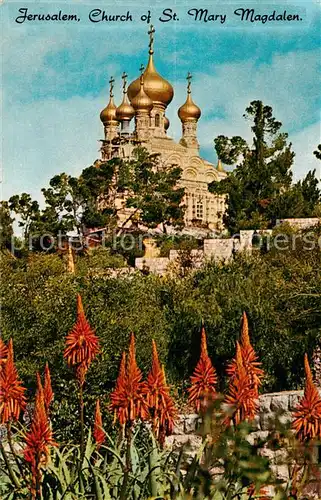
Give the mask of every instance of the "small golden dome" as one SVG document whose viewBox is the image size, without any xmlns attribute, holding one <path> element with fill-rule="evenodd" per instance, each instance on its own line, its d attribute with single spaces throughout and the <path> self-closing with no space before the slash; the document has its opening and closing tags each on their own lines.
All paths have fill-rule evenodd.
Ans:
<svg viewBox="0 0 321 500">
<path fill-rule="evenodd" d="M 100 119 L 104 124 L 108 122 L 115 121 L 117 121 L 116 114 L 116 110 L 117 108 L 114 102 L 113 97 L 111 97 L 107 106 L 101 111 L 100 115 Z"/>
<path fill-rule="evenodd" d="M 164 126 L 165 130 L 169 130 L 168 129 L 170 125 L 170 122 L 168 118 L 165 116 L 164 117 Z"/>
<path fill-rule="evenodd" d="M 192 77 L 190 73 L 188 73 L 187 80 L 188 80 L 187 93 L 187 98 L 184 104 L 180 107 L 178 111 L 178 115 L 181 121 L 183 122 L 194 121 L 198 121 L 201 115 L 201 111 L 199 107 L 193 102 L 191 95 L 191 79 Z"/>
<path fill-rule="evenodd" d="M 134 117 L 135 113 L 135 111 L 133 107 L 130 103 L 128 99 L 127 94 L 124 94 L 124 97 L 122 102 L 120 106 L 117 108 L 116 113 L 116 117 L 118 121 L 129 121 Z"/>
<path fill-rule="evenodd" d="M 123 100 L 119 107 L 117 108 L 116 112 L 116 116 L 117 120 L 122 121 L 129 121 L 134 117 L 135 113 L 135 111 L 128 99 L 126 87 L 127 85 L 127 74 L 124 72 L 122 76 L 123 82 Z"/>
<path fill-rule="evenodd" d="M 140 81 L 140 90 L 132 100 L 131 103 L 136 112 L 140 112 L 149 113 L 153 107 L 153 102 L 151 99 L 146 93 L 144 89 L 144 82 L 143 77 L 141 74 Z"/>
<path fill-rule="evenodd" d="M 154 36 L 155 30 L 153 26 L 151 26 L 149 32 L 150 37 L 149 50 L 149 59 L 148 64 L 143 74 L 144 80 L 144 89 L 148 96 L 152 99 L 153 103 L 162 107 L 166 107 L 172 100 L 174 95 L 174 91 L 172 86 L 168 81 L 161 77 L 154 66 L 153 57 L 154 49 L 153 51 Z M 128 96 L 131 102 L 140 90 L 140 78 L 138 78 L 129 85 L 128 92 Z"/>
<path fill-rule="evenodd" d="M 113 95 L 113 87 L 114 81 L 113 77 L 109 80 L 110 86 L 110 97 L 108 105 L 101 111 L 100 115 L 100 119 L 103 123 L 104 124 L 109 123 L 107 122 L 117 121 L 116 114 L 116 110 L 117 108 L 114 102 Z"/>
</svg>

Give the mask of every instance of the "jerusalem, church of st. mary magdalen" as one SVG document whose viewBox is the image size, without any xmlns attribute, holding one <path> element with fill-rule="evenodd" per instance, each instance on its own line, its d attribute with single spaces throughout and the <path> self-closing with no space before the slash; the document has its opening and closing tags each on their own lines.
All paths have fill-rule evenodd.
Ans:
<svg viewBox="0 0 321 500">
<path fill-rule="evenodd" d="M 187 97 L 185 102 L 177 111 L 182 124 L 182 137 L 177 144 L 169 135 L 170 124 L 165 112 L 173 98 L 174 92 L 172 85 L 156 71 L 153 58 L 154 50 L 154 29 L 151 25 L 149 32 L 150 39 L 149 46 L 149 59 L 146 69 L 142 66 L 140 76 L 127 87 L 126 79 L 127 75 L 123 73 L 123 101 L 118 107 L 114 104 L 113 91 L 114 79 L 110 79 L 110 99 L 107 105 L 100 114 L 100 118 L 104 126 L 104 138 L 101 149 L 101 161 L 106 161 L 116 157 L 130 159 L 135 148 L 139 145 L 145 148 L 151 153 L 160 154 L 160 160 L 165 167 L 174 165 L 179 166 L 182 170 L 180 185 L 185 188 L 184 203 L 186 207 L 185 218 L 186 226 L 200 225 L 213 229 L 221 229 L 226 200 L 225 196 L 213 194 L 208 191 L 208 184 L 214 181 L 219 181 L 226 177 L 220 161 L 217 167 L 200 157 L 197 133 L 198 120 L 201 116 L 201 109 L 192 101 L 191 88 L 191 75 L 188 73 Z M 130 122 L 134 118 L 134 130 L 131 131 Z M 118 202 L 125 204 L 124 199 Z"/>
</svg>

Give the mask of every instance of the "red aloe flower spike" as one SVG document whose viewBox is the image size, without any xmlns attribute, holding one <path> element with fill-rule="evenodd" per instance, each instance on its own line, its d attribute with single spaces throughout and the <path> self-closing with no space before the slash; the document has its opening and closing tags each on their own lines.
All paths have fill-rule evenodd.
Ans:
<svg viewBox="0 0 321 500">
<path fill-rule="evenodd" d="M 128 420 L 133 421 L 137 418 L 144 420 L 148 417 L 148 409 L 146 401 L 144 397 L 146 390 L 145 383 L 141 381 L 142 379 L 142 374 L 137 364 L 136 359 L 135 338 L 133 332 L 131 335 L 128 359 L 127 376 L 127 381 L 129 401 L 129 411 Z"/>
<path fill-rule="evenodd" d="M 129 353 L 127 363 L 126 370 L 124 369 L 125 365 L 125 356 L 123 355 L 121 366 L 115 389 L 110 395 L 111 401 L 111 409 L 116 415 L 120 424 L 123 425 L 127 423 L 130 425 L 133 421 L 139 418 L 143 420 L 147 419 L 148 415 L 148 406 L 145 398 L 146 390 L 146 384 L 142 380 L 142 374 L 136 363 L 135 350 L 135 339 L 133 334 L 131 334 Z"/>
<path fill-rule="evenodd" d="M 308 359 L 307 353 L 305 353 L 304 358 L 304 365 L 306 378 L 306 382 L 309 384 L 313 384 L 313 378 L 311 370 Z"/>
<path fill-rule="evenodd" d="M 77 380 L 81 386 L 84 384 L 85 376 L 92 361 L 100 351 L 99 340 L 95 333 L 91 328 L 85 316 L 80 295 L 77 296 L 77 320 L 73 328 L 66 338 L 64 356 L 69 366 L 75 367 Z"/>
<path fill-rule="evenodd" d="M 242 315 L 242 321 L 241 340 L 240 338 L 242 347 L 250 346 L 251 345 L 249 335 L 248 319 L 245 310 Z"/>
<path fill-rule="evenodd" d="M 226 396 L 224 401 L 226 405 L 230 406 L 232 410 L 232 415 L 226 418 L 225 423 L 228 424 L 232 421 L 234 425 L 238 425 L 241 421 L 248 420 L 253 420 L 258 410 L 258 397 L 257 390 L 253 386 L 247 370 L 244 363 L 242 352 L 239 342 L 237 342 L 236 359 L 236 369 L 234 375 L 230 378 L 230 382 L 227 396 Z"/>
<path fill-rule="evenodd" d="M 262 380 L 264 377 L 264 371 L 260 368 L 262 364 L 258 361 L 258 357 L 255 352 L 250 342 L 247 316 L 245 312 L 243 312 L 242 321 L 242 328 L 241 333 L 240 344 L 242 352 L 243 363 L 245 367 L 248 372 L 250 379 L 252 380 L 253 388 L 258 391 L 259 386 L 262 385 Z M 230 362 L 227 368 L 227 373 L 230 377 L 234 376 L 236 369 L 236 358 Z"/>
<path fill-rule="evenodd" d="M 173 431 L 175 419 L 177 416 L 177 411 L 174 403 L 170 395 L 170 390 L 166 383 L 164 367 L 161 367 L 158 356 L 156 344 L 154 340 L 152 340 L 152 367 L 147 378 L 147 401 L 152 419 L 153 432 L 162 445 L 166 435 L 170 435 Z"/>
<path fill-rule="evenodd" d="M 159 397 L 159 392 L 160 388 L 163 388 L 164 384 L 164 378 L 163 374 L 159 360 L 158 355 L 156 344 L 154 340 L 152 340 L 152 366 L 151 370 L 148 375 L 147 380 L 148 387 L 149 393 L 148 391 L 147 397 L 148 405 L 156 410 L 158 409 Z"/>
<path fill-rule="evenodd" d="M 37 388 L 34 413 L 33 418 L 29 432 L 26 434 L 25 439 L 26 446 L 24 450 L 24 459 L 31 464 L 32 478 L 33 478 L 32 489 L 33 498 L 36 498 L 37 493 L 40 497 L 40 488 L 41 468 L 47 465 L 51 446 L 57 446 L 53 439 L 52 431 L 45 408 L 44 397 L 44 393 L 39 374 L 37 372 Z"/>
<path fill-rule="evenodd" d="M 97 445 L 97 451 L 104 442 L 105 440 L 105 431 L 103 430 L 102 415 L 101 417 L 100 403 L 99 398 L 96 402 L 95 417 L 94 428 L 93 435 Z"/>
<path fill-rule="evenodd" d="M 77 315 L 81 315 L 81 314 L 85 315 L 82 301 L 81 296 L 80 294 L 77 294 Z"/>
<path fill-rule="evenodd" d="M 304 394 L 297 407 L 293 415 L 294 419 L 292 426 L 298 439 L 303 442 L 321 438 L 321 399 L 318 390 L 313 381 L 312 375 L 308 360 L 307 354 L 305 354 L 304 362 L 305 368 L 306 380 Z"/>
<path fill-rule="evenodd" d="M 8 345 L 7 360 L 2 371 L 0 371 L 0 420 L 2 424 L 12 420 L 19 420 L 20 412 L 25 410 L 26 406 L 25 388 L 23 386 L 18 376 L 18 373 L 14 362 L 13 343 L 11 338 Z"/>
<path fill-rule="evenodd" d="M 8 354 L 8 349 L 0 336 L 0 372 L 2 371 L 7 360 Z"/>
<path fill-rule="evenodd" d="M 188 390 L 189 394 L 189 402 L 195 406 L 197 412 L 200 412 L 202 406 L 204 410 L 208 405 L 208 400 L 215 397 L 216 392 L 217 378 L 216 371 L 208 355 L 205 329 L 203 325 L 201 333 L 201 352 L 199 360 L 192 376 L 191 377 L 191 386 Z"/>
<path fill-rule="evenodd" d="M 42 399 L 44 403 L 44 392 L 42 383 L 41 378 L 39 372 L 36 373 L 37 387 L 37 391 L 38 397 Z"/>
<path fill-rule="evenodd" d="M 47 362 L 45 366 L 44 383 L 44 399 L 45 407 L 48 414 L 49 408 L 54 398 L 54 394 L 52 388 L 51 381 L 51 377 L 48 363 Z"/>
<path fill-rule="evenodd" d="M 114 417 L 113 424 L 115 424 L 118 416 L 121 423 L 123 417 L 120 418 L 120 411 L 119 404 L 120 406 L 120 401 L 125 399 L 126 397 L 126 354 L 127 353 L 123 352 L 118 375 L 114 391 L 111 394 L 111 403 L 110 407 L 114 412 Z M 124 420 L 125 422 L 125 417 Z"/>
</svg>

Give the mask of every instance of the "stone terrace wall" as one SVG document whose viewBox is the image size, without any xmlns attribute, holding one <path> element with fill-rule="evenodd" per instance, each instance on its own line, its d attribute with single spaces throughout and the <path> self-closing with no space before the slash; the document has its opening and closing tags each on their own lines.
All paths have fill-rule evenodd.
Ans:
<svg viewBox="0 0 321 500">
<path fill-rule="evenodd" d="M 311 227 L 316 226 L 321 222 L 320 218 L 315 217 L 313 218 L 295 218 L 277 219 L 276 224 L 278 226 L 281 224 L 286 223 L 295 228 L 300 229 L 305 229 Z"/>
<path fill-rule="evenodd" d="M 193 267 L 196 269 L 201 267 L 206 260 L 213 259 L 219 262 L 226 262 L 230 260 L 236 252 L 240 252 L 244 251 L 248 252 L 252 252 L 252 239 L 255 232 L 254 230 L 241 230 L 238 238 L 216 238 L 204 239 L 203 244 L 203 249 L 195 250 L 197 249 L 191 250 L 191 257 L 193 261 Z M 166 273 L 168 266 L 172 263 L 178 265 L 180 254 L 181 253 L 175 250 L 171 250 L 168 257 L 151 256 L 149 251 L 144 257 L 136 258 L 135 261 L 135 267 L 140 270 L 147 270 L 150 272 L 162 275 Z M 271 234 L 272 230 L 263 230 L 256 233 L 262 235 Z"/>
<path fill-rule="evenodd" d="M 262 394 L 259 398 L 259 413 L 254 422 L 254 430 L 249 436 L 250 443 L 254 443 L 255 439 L 261 437 L 262 439 L 267 438 L 269 431 L 273 429 L 273 422 L 277 413 L 284 412 L 280 419 L 284 423 L 292 421 L 292 413 L 298 403 L 299 399 L 303 396 L 303 391 L 285 391 L 287 392 Z M 198 435 L 197 431 L 199 423 L 199 416 L 196 414 L 180 415 L 174 430 L 174 434 L 166 438 L 166 446 L 174 450 L 179 448 L 184 444 L 186 448 L 185 454 L 186 458 L 191 457 L 198 451 L 201 444 L 202 438 Z M 267 448 L 262 450 L 262 454 L 271 460 L 272 468 L 279 479 L 286 480 L 288 477 L 288 470 L 287 466 L 280 463 L 285 456 L 286 450 L 281 450 L 273 451 Z"/>
</svg>

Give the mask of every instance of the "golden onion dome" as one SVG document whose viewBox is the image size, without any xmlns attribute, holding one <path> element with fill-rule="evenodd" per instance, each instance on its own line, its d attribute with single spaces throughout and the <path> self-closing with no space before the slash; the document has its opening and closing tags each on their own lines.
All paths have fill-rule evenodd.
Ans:
<svg viewBox="0 0 321 500">
<path fill-rule="evenodd" d="M 193 101 L 191 95 L 191 79 L 192 77 L 190 73 L 188 73 L 187 80 L 188 80 L 187 93 L 187 98 L 184 104 L 180 107 L 178 111 L 178 115 L 181 121 L 183 122 L 192 121 L 196 121 L 200 118 L 201 114 L 201 110 L 200 109 Z"/>
<path fill-rule="evenodd" d="M 128 100 L 127 93 L 124 93 L 123 98 L 123 100 L 119 107 L 116 110 L 116 117 L 118 121 L 129 121 L 133 118 L 135 114 L 135 110 Z"/>
<path fill-rule="evenodd" d="M 100 120 L 101 120 L 103 124 L 113 121 L 117 121 L 116 114 L 116 110 L 117 108 L 114 102 L 113 96 L 112 98 L 111 96 L 108 105 L 101 111 L 100 116 Z"/>
<path fill-rule="evenodd" d="M 164 126 L 165 130 L 168 130 L 170 125 L 170 123 L 169 119 L 165 116 L 164 117 Z"/>
<path fill-rule="evenodd" d="M 143 74 L 144 80 L 144 89 L 147 94 L 152 100 L 154 104 L 165 108 L 172 100 L 174 95 L 174 91 L 172 85 L 159 74 L 154 66 L 153 55 L 154 51 L 153 49 L 155 28 L 152 25 L 148 33 L 150 35 L 149 50 L 149 59 L 148 64 Z M 128 96 L 131 102 L 140 90 L 140 78 L 138 78 L 129 85 L 128 92 Z"/>
<path fill-rule="evenodd" d="M 166 107 L 172 101 L 174 94 L 173 88 L 171 84 L 166 80 L 159 75 L 154 66 L 152 54 L 150 54 L 148 65 L 143 74 L 144 78 L 144 89 L 148 96 L 152 99 L 153 103 L 162 107 Z M 140 79 L 138 78 L 129 85 L 128 92 L 129 99 L 132 101 L 133 99 L 139 91 L 140 83 Z"/>
<path fill-rule="evenodd" d="M 119 121 L 129 121 L 134 117 L 135 113 L 135 111 L 128 99 L 127 92 L 127 76 L 129 76 L 124 71 L 122 75 L 123 83 L 123 100 L 119 107 L 117 108 L 116 112 L 116 116 Z"/>
<path fill-rule="evenodd" d="M 132 100 L 131 103 L 136 112 L 140 112 L 149 113 L 153 107 L 153 102 L 149 96 L 146 93 L 144 89 L 145 85 L 144 82 L 143 77 L 141 74 L 140 81 L 140 90 Z"/>
</svg>

